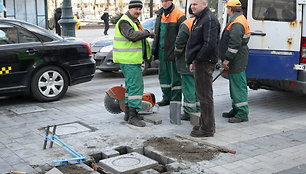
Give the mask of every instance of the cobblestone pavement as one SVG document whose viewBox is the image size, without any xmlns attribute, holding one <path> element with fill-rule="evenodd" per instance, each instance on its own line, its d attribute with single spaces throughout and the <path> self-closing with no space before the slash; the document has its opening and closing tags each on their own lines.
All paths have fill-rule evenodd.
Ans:
<svg viewBox="0 0 306 174">
<path fill-rule="evenodd" d="M 104 108 L 103 103 L 104 93 L 106 89 L 115 85 L 120 85 L 124 80 L 121 73 L 104 73 L 97 71 L 93 81 L 75 86 L 70 87 L 65 97 L 59 101 L 47 103 L 39 103 L 27 97 L 0 98 L 0 173 L 16 170 L 25 171 L 31 173 L 36 173 L 35 166 L 44 164 L 58 159 L 69 158 L 69 154 L 58 147 L 42 149 L 44 134 L 42 128 L 48 125 L 71 123 L 80 123 L 92 129 L 81 132 L 61 135 L 61 139 L 87 158 L 89 154 L 100 152 L 106 149 L 112 149 L 119 146 L 139 147 L 147 139 L 154 136 L 174 137 L 175 133 L 188 135 L 193 126 L 183 120 L 182 125 L 173 125 L 169 123 L 169 107 L 161 107 L 157 114 L 151 116 L 155 119 L 162 119 L 164 124 L 158 125 L 147 124 L 146 128 L 136 128 L 122 121 L 123 114 L 115 115 L 109 114 Z M 202 139 L 208 142 L 237 150 L 237 155 L 222 153 L 216 158 L 210 161 L 204 161 L 196 163 L 187 163 L 190 171 L 197 173 L 250 173 L 272 173 L 277 172 L 282 173 L 293 173 L 300 170 L 305 174 L 306 152 L 306 119 L 305 115 L 306 111 L 304 96 L 288 93 L 263 90 L 254 91 L 249 89 L 249 103 L 250 109 L 249 122 L 237 124 L 231 124 L 221 117 L 221 112 L 229 110 L 231 106 L 228 89 L 228 81 L 220 77 L 214 84 L 215 115 L 217 128 L 215 137 Z M 161 92 L 159 88 L 157 75 L 145 76 L 145 91 L 154 93 L 159 101 L 161 98 Z"/>
<path fill-rule="evenodd" d="M 189 135 L 192 127 L 188 122 L 182 120 L 182 125 L 174 125 L 169 123 L 169 107 L 160 107 L 159 112 L 149 117 L 163 120 L 162 125 L 154 125 L 149 123 L 143 128 L 138 128 L 130 125 L 123 121 L 123 114 L 115 115 L 109 113 L 104 109 L 103 101 L 106 89 L 113 86 L 123 84 L 124 80 L 121 73 L 105 73 L 97 71 L 94 79 L 90 82 L 70 87 L 62 100 L 48 103 L 39 103 L 28 97 L 0 97 L 0 173 L 16 170 L 31 173 L 39 173 L 38 165 L 50 164 L 54 160 L 72 158 L 67 152 L 56 146 L 42 150 L 44 135 L 43 128 L 49 125 L 60 125 L 72 123 L 77 123 L 86 128 L 79 132 L 66 132 L 58 137 L 88 159 L 88 155 L 121 146 L 142 147 L 144 141 L 152 137 L 168 137 L 175 138 L 175 134 Z M 200 139 L 214 144 L 223 146 L 237 151 L 237 154 L 221 153 L 214 160 L 195 163 L 183 162 L 188 168 L 184 173 L 216 173 L 225 174 L 237 173 L 241 174 L 250 173 L 287 173 L 306 173 L 306 103 L 305 96 L 296 94 L 275 91 L 261 90 L 249 90 L 249 103 L 250 113 L 248 122 L 236 124 L 229 124 L 226 119 L 221 117 L 222 112 L 231 110 L 231 101 L 229 97 L 228 81 L 220 77 L 214 84 L 214 96 L 216 127 L 216 133 L 214 137 Z M 156 96 L 158 101 L 162 98 L 157 75 L 153 73 L 144 77 L 145 87 L 145 92 L 153 92 Z"/>
</svg>

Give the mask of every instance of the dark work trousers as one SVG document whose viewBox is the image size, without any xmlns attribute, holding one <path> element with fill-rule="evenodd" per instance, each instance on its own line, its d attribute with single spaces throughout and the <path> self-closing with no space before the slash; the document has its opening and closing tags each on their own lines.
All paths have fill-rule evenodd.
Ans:
<svg viewBox="0 0 306 174">
<path fill-rule="evenodd" d="M 109 28 L 109 21 L 106 21 L 105 19 L 104 24 L 105 24 L 104 35 L 107 35 L 107 32 Z"/>
<path fill-rule="evenodd" d="M 215 124 L 214 111 L 213 92 L 212 83 L 213 77 L 212 75 L 215 68 L 215 64 L 204 62 L 193 61 L 194 75 L 195 79 L 196 93 L 198 98 L 200 102 L 200 106 L 201 116 L 200 118 L 201 128 L 204 132 L 209 133 L 215 133 Z"/>
</svg>

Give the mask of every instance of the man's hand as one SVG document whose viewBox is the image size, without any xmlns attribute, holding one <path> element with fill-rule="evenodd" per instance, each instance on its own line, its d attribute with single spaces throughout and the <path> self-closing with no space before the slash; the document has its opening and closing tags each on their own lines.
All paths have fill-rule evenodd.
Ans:
<svg viewBox="0 0 306 174">
<path fill-rule="evenodd" d="M 228 67 L 229 61 L 228 60 L 224 60 L 223 63 L 223 67 L 226 71 L 227 70 L 230 68 Z"/>
<path fill-rule="evenodd" d="M 154 38 L 155 36 L 155 34 L 153 30 L 147 29 L 146 29 L 149 33 L 150 35 L 149 36 L 150 38 Z"/>
<path fill-rule="evenodd" d="M 190 72 L 194 72 L 193 64 L 190 64 Z"/>
</svg>

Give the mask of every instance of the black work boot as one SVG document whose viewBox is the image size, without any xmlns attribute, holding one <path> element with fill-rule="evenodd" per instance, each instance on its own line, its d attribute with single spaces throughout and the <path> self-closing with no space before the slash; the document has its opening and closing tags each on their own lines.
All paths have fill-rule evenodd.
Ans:
<svg viewBox="0 0 306 174">
<path fill-rule="evenodd" d="M 200 128 L 200 126 L 194 126 L 193 128 L 193 132 L 195 130 L 199 130 Z"/>
<path fill-rule="evenodd" d="M 190 121 L 190 115 L 185 112 L 182 114 L 181 115 L 181 120 Z"/>
<path fill-rule="evenodd" d="M 128 104 L 125 104 L 125 110 L 124 121 L 128 121 L 129 117 L 129 109 Z"/>
<path fill-rule="evenodd" d="M 145 127 L 146 125 L 139 117 L 137 112 L 135 108 L 129 108 L 129 117 L 128 122 L 133 125 L 139 127 Z"/>
<path fill-rule="evenodd" d="M 162 99 L 162 101 L 156 103 L 160 106 L 165 106 L 170 104 L 170 101 L 169 101 Z"/>
<path fill-rule="evenodd" d="M 241 119 L 236 117 L 233 117 L 229 118 L 228 122 L 231 123 L 235 123 L 246 122 L 249 120 L 247 119 Z"/>
<path fill-rule="evenodd" d="M 223 114 L 222 112 L 222 117 L 227 118 L 231 118 L 235 116 L 236 115 L 230 112 L 224 112 Z"/>
<path fill-rule="evenodd" d="M 213 137 L 214 135 L 214 133 L 209 133 L 204 131 L 204 130 L 200 128 L 197 130 L 193 129 L 190 134 L 190 136 L 195 137 Z"/>
</svg>

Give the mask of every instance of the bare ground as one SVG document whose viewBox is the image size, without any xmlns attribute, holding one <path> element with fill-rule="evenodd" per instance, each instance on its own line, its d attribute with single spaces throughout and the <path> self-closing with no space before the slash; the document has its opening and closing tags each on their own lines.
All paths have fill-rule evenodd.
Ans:
<svg viewBox="0 0 306 174">
<path fill-rule="evenodd" d="M 87 174 L 92 172 L 93 171 L 89 171 L 81 167 L 80 167 L 73 165 L 65 165 L 57 167 L 58 171 L 59 170 L 64 174 Z"/>
<path fill-rule="evenodd" d="M 167 156 L 178 159 L 179 160 L 183 160 L 193 162 L 197 162 L 205 160 L 211 160 L 219 154 L 219 152 L 215 149 L 208 148 L 204 146 L 197 146 L 190 142 L 180 142 L 170 138 L 166 137 L 155 137 L 148 140 L 143 144 L 146 146 L 151 146 L 156 150 L 163 153 L 166 157 Z"/>
</svg>

